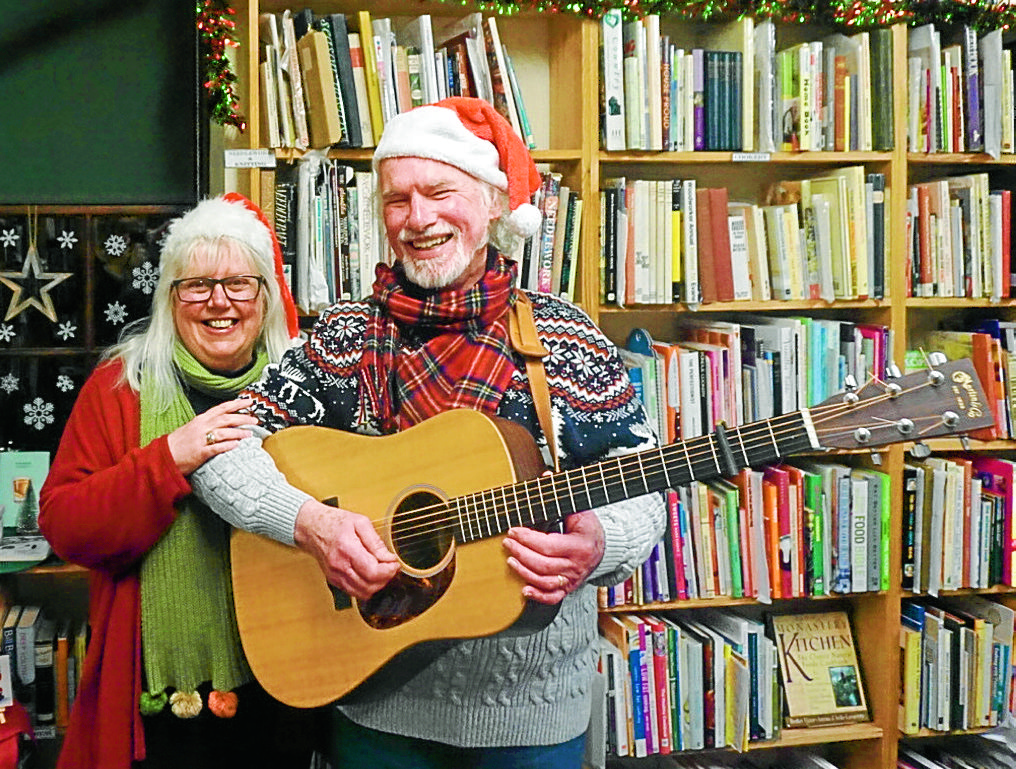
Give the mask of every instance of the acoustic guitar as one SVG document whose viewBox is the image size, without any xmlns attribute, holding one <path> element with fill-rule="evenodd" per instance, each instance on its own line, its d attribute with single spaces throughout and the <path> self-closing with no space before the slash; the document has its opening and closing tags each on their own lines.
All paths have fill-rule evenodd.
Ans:
<svg viewBox="0 0 1016 769">
<path fill-rule="evenodd" d="M 317 498 L 369 516 L 386 545 L 402 560 L 401 573 L 368 601 L 353 600 L 327 583 L 314 558 L 300 550 L 245 531 L 233 531 L 231 549 L 235 608 L 244 650 L 256 678 L 272 696 L 293 706 L 308 707 L 365 697 L 405 679 L 454 639 L 479 637 L 505 631 L 531 632 L 551 621 L 557 608 L 529 603 L 521 596 L 522 581 L 508 568 L 501 540 L 512 526 L 544 527 L 576 512 L 701 480 L 734 475 L 742 469 L 780 461 L 791 455 L 828 449 L 863 449 L 974 430 L 994 424 L 991 411 L 969 359 L 884 382 L 875 380 L 810 408 L 736 428 L 719 427 L 709 435 L 548 475 L 530 434 L 520 426 L 470 410 L 452 410 L 392 436 L 369 437 L 321 427 L 296 425 L 266 439 L 264 445 L 290 483 Z"/>
</svg>

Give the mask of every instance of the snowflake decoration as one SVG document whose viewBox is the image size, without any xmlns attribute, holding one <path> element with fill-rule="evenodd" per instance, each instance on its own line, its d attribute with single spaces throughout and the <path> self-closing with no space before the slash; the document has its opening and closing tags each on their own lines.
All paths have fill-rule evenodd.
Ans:
<svg viewBox="0 0 1016 769">
<path fill-rule="evenodd" d="M 8 373 L 0 379 L 0 390 L 2 390 L 9 394 L 18 389 L 18 379 L 12 374 Z"/>
<path fill-rule="evenodd" d="M 56 333 L 65 342 L 74 337 L 76 333 L 77 327 L 70 321 L 61 323 Z"/>
<path fill-rule="evenodd" d="M 138 289 L 146 295 L 153 293 L 159 276 L 159 268 L 147 261 L 140 266 L 132 269 L 133 280 L 132 284 L 133 288 Z"/>
<path fill-rule="evenodd" d="M 107 322 L 117 325 L 123 324 L 126 320 L 127 312 L 126 306 L 116 301 L 108 305 L 105 311 L 105 315 Z"/>
<path fill-rule="evenodd" d="M 19 239 L 19 236 L 14 229 L 9 230 L 3 230 L 0 236 L 0 243 L 5 247 L 14 247 Z"/>
<path fill-rule="evenodd" d="M 67 392 L 74 389 L 74 384 L 72 379 L 68 376 L 63 374 L 58 376 L 56 383 L 56 387 L 62 392 Z"/>
<path fill-rule="evenodd" d="M 40 397 L 36 397 L 31 403 L 26 403 L 23 408 L 25 413 L 24 422 L 25 424 L 33 427 L 37 430 L 42 430 L 47 424 L 53 424 L 54 420 L 53 414 L 54 406 L 52 403 L 46 402 Z"/>
<path fill-rule="evenodd" d="M 126 250 L 128 245 L 127 240 L 122 235 L 109 235 L 104 244 L 105 251 L 115 257 L 121 256 Z"/>
<path fill-rule="evenodd" d="M 5 342 L 9 342 L 14 338 L 15 334 L 13 325 L 2 323 L 0 323 L 0 341 Z"/>
<path fill-rule="evenodd" d="M 58 240 L 61 249 L 65 249 L 70 250 L 73 246 L 73 244 L 79 241 L 73 232 L 63 231 Z"/>
</svg>

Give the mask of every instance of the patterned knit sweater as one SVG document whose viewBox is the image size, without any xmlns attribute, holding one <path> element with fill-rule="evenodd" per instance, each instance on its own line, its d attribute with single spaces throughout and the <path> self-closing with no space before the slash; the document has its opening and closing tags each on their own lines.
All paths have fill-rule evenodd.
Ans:
<svg viewBox="0 0 1016 769">
<path fill-rule="evenodd" d="M 457 643 L 403 686 L 367 703 L 341 706 L 348 718 L 371 728 L 468 747 L 553 744 L 573 738 L 587 729 L 591 703 L 591 683 L 595 668 L 596 584 L 615 584 L 631 574 L 662 534 L 665 514 L 661 497 L 655 494 L 600 507 L 595 510 L 605 534 L 605 553 L 589 582 L 565 598 L 555 619 L 545 630 L 518 638 L 507 633 Z M 652 433 L 615 348 L 580 310 L 563 301 L 545 294 L 530 294 L 538 333 L 550 353 L 545 362 L 561 469 L 575 467 L 655 445 Z M 271 432 L 293 424 L 315 424 L 368 434 L 378 434 L 376 415 L 359 413 L 357 367 L 361 356 L 368 313 L 366 302 L 344 302 L 331 307 L 319 320 L 306 344 L 292 350 L 251 389 L 261 424 Z M 211 461 L 190 478 L 198 494 L 234 525 L 292 544 L 296 512 L 307 496 L 285 485 L 256 441 L 250 440 Z M 550 462 L 537 419 L 522 359 L 499 406 L 498 415 L 527 427 Z M 408 348 L 423 342 L 406 332 L 401 341 Z"/>
</svg>

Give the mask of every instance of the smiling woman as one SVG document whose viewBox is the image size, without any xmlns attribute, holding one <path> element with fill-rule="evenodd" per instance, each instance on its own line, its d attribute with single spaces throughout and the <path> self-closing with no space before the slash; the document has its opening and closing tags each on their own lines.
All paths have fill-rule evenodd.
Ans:
<svg viewBox="0 0 1016 769">
<path fill-rule="evenodd" d="M 281 252 L 263 213 L 243 197 L 234 194 L 205 201 L 171 223 L 163 249 L 150 319 L 132 327 L 81 389 L 41 496 L 40 526 L 61 557 L 92 569 L 92 635 L 84 677 L 59 764 L 68 767 L 133 767 L 253 765 L 306 768 L 310 755 L 309 742 L 294 744 L 291 734 L 313 735 L 313 728 L 294 726 L 295 714 L 270 698 L 253 679 L 241 648 L 232 607 L 228 553 L 228 526 L 190 494 L 189 475 L 207 459 L 236 447 L 256 420 L 246 412 L 251 402 L 236 395 L 258 379 L 267 363 L 279 359 L 295 333 L 295 311 L 281 272 Z"/>
<path fill-rule="evenodd" d="M 189 275 L 202 276 L 173 281 L 174 295 L 173 319 L 179 338 L 187 349 L 203 366 L 211 371 L 224 374 L 239 371 L 252 362 L 254 346 L 259 338 L 265 315 L 265 303 L 256 301 L 263 281 L 262 275 L 248 275 L 255 268 L 252 260 L 237 241 L 225 239 L 217 243 L 196 246 L 187 271 Z"/>
</svg>

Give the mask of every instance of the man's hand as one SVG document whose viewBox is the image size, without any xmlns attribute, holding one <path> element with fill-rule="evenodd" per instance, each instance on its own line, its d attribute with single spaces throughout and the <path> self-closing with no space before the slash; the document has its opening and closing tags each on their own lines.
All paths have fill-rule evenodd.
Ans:
<svg viewBox="0 0 1016 769">
<path fill-rule="evenodd" d="M 597 566 L 602 558 L 605 545 L 604 532 L 595 513 L 585 511 L 568 516 L 565 520 L 565 533 L 545 533 L 522 527 L 511 527 L 503 543 L 510 554 L 508 564 L 527 583 L 522 592 L 525 597 L 546 604 L 557 604 L 569 593 L 578 588 Z"/>
<path fill-rule="evenodd" d="M 314 500 L 309 500 L 301 506 L 297 516 L 294 537 L 296 545 L 313 556 L 318 562 L 328 582 L 355 598 L 365 601 L 390 581 L 400 569 L 396 556 L 388 550 L 369 519 L 362 515 L 338 508 L 328 506 Z"/>
</svg>

